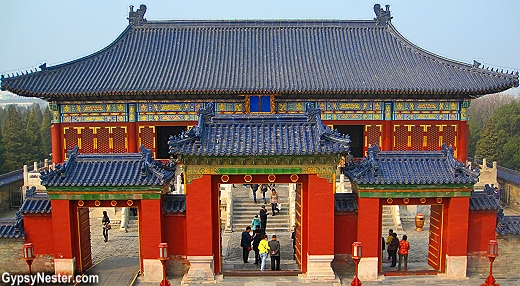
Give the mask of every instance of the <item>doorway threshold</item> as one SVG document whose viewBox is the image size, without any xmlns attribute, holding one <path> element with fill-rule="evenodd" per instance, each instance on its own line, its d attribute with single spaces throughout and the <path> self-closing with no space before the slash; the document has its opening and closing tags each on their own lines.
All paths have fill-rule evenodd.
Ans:
<svg viewBox="0 0 520 286">
<path fill-rule="evenodd" d="M 382 273 L 382 275 L 387 276 L 424 276 L 435 275 L 439 274 L 439 272 L 435 270 L 414 270 L 410 271 L 389 271 Z"/>
<path fill-rule="evenodd" d="M 263 271 L 259 270 L 229 270 L 225 271 L 222 271 L 222 275 L 225 277 L 243 277 L 252 276 L 256 277 L 261 276 L 297 276 L 302 273 L 301 272 L 300 270 L 281 270 L 277 271 L 267 270 Z"/>
</svg>

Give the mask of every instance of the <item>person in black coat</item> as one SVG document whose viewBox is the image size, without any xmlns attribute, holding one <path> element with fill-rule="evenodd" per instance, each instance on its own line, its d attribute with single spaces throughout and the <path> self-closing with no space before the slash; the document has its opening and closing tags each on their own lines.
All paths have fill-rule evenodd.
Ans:
<svg viewBox="0 0 520 286">
<path fill-rule="evenodd" d="M 255 233 L 253 237 L 253 242 L 252 242 L 254 253 L 255 251 L 255 263 L 253 264 L 259 264 L 260 260 L 259 255 L 259 251 L 258 246 L 260 242 L 262 239 L 262 234 L 259 226 L 256 230 L 255 228 Z"/>
<path fill-rule="evenodd" d="M 265 205 L 262 205 L 261 209 L 259 213 L 260 214 L 261 226 L 261 231 L 264 235 L 266 231 L 266 227 L 267 219 L 269 212 L 266 210 Z"/>
<path fill-rule="evenodd" d="M 241 242 L 241 246 L 243 250 L 243 261 L 244 263 L 248 263 L 248 260 L 249 252 L 251 249 L 251 245 L 252 239 L 250 234 L 251 228 L 250 226 L 247 226 L 245 231 L 243 232 L 242 233 Z"/>
</svg>

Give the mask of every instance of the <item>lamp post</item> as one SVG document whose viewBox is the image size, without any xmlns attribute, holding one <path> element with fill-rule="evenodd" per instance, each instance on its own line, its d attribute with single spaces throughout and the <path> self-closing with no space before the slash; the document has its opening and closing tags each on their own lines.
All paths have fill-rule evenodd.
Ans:
<svg viewBox="0 0 520 286">
<path fill-rule="evenodd" d="M 490 262 L 490 273 L 486 280 L 485 279 L 485 283 L 480 286 L 499 286 L 501 285 L 495 283 L 496 281 L 495 279 L 492 275 L 492 269 L 493 263 L 495 259 L 498 255 L 498 242 L 495 240 L 489 240 L 488 256 L 487 254 L 487 256 Z"/>
<path fill-rule="evenodd" d="M 23 246 L 23 258 L 26 262 L 28 264 L 29 270 L 29 275 L 32 275 L 32 263 L 35 257 L 34 252 L 34 248 L 32 244 L 33 243 L 25 243 Z M 29 281 L 28 285 L 31 285 Z"/>
<path fill-rule="evenodd" d="M 362 253 L 362 243 L 360 242 L 354 242 L 352 245 L 352 259 L 354 260 L 355 266 L 355 277 L 351 283 L 351 286 L 361 286 L 362 282 L 358 279 L 358 266 L 360 259 L 361 261 Z"/>
<path fill-rule="evenodd" d="M 159 258 L 157 258 L 161 261 L 163 268 L 163 279 L 161 282 L 160 286 L 170 286 L 170 284 L 166 277 L 166 261 L 169 260 L 168 249 L 168 244 L 166 243 L 160 243 L 158 247 L 159 247 Z"/>
</svg>

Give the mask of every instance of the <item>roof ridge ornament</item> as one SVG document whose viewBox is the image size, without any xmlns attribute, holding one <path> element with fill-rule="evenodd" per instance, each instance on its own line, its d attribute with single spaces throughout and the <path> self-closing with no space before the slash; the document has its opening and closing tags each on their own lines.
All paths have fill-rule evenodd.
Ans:
<svg viewBox="0 0 520 286">
<path fill-rule="evenodd" d="M 134 12 L 134 6 L 132 5 L 129 6 L 130 9 L 128 18 L 130 26 L 140 26 L 144 24 L 144 22 L 148 21 L 144 18 L 144 13 L 145 15 L 147 9 L 146 5 L 142 4 L 141 4 L 138 9 Z"/>
<path fill-rule="evenodd" d="M 386 26 L 391 20 L 393 18 L 389 9 L 390 7 L 390 5 L 385 5 L 386 9 L 387 10 L 382 9 L 380 4 L 375 4 L 374 7 L 374 11 L 376 15 L 376 18 L 373 19 L 376 20 L 377 24 L 377 25 Z"/>
</svg>

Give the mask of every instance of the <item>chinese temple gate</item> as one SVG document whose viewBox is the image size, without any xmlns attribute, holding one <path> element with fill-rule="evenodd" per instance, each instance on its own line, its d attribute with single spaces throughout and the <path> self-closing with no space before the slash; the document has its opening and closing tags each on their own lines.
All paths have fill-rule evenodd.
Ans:
<svg viewBox="0 0 520 286">
<path fill-rule="evenodd" d="M 484 241 L 495 237 L 496 209 L 470 209 L 473 185 L 479 175 L 460 164 L 467 159 L 468 131 L 466 112 L 472 98 L 518 86 L 518 74 L 484 69 L 479 63 L 467 64 L 435 55 L 412 44 L 392 25 L 390 11 L 375 6 L 376 18 L 372 20 L 255 20 L 213 21 L 193 20 L 151 21 L 144 18 L 147 6 L 141 5 L 136 12 L 131 5 L 128 26 L 115 41 L 100 51 L 73 61 L 54 66 L 42 65 L 40 71 L 14 76 L 2 76 L 1 88 L 22 96 L 43 98 L 49 101 L 54 114 L 52 129 L 52 162 L 64 163 L 42 178 L 53 210 L 44 217 L 47 236 L 33 230 L 38 215 L 25 215 L 27 240 L 42 245 L 40 254 L 53 254 L 56 273 L 83 272 L 88 265 L 88 247 L 76 231 L 88 217 L 83 208 L 90 206 L 138 206 L 140 218 L 140 252 L 141 271 L 147 279 L 156 280 L 160 264 L 155 256 L 158 243 L 168 241 L 173 262 L 189 265 L 184 281 L 212 280 L 221 271 L 218 185 L 225 183 L 296 183 L 298 263 L 303 274 L 310 279 L 336 279 L 329 263 L 338 255 L 350 255 L 352 241 L 363 241 L 365 254 L 359 268 L 362 279 L 376 279 L 380 271 L 382 205 L 429 204 L 437 221 L 438 239 L 431 241 L 429 263 L 440 273 L 447 273 L 448 277 L 465 277 L 467 253 L 486 250 L 486 244 L 467 242 L 470 234 Z M 353 194 L 335 194 L 337 163 L 350 154 L 359 162 L 345 166 L 345 173 L 352 183 Z M 169 193 L 174 171 L 172 164 L 162 164 L 173 157 L 181 162 L 185 176 L 185 193 L 173 195 Z M 196 237 L 199 228 L 213 230 L 211 247 Z M 99 161 L 104 168 L 86 168 L 87 172 L 78 177 L 78 164 Z M 136 169 L 120 168 L 112 174 L 110 166 L 133 165 Z M 354 229 L 341 240 L 337 238 L 348 229 Z M 461 236 L 456 229 L 470 230 Z M 365 220 L 377 222 L 368 227 Z M 478 227 L 476 220 L 487 222 Z M 387 172 L 391 167 L 400 172 Z"/>
</svg>

